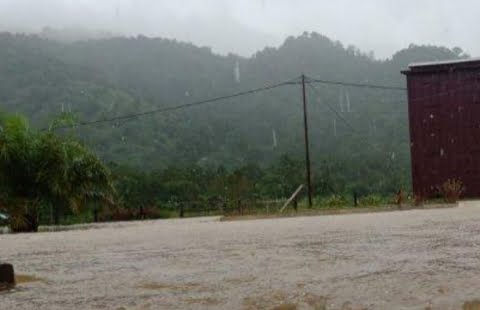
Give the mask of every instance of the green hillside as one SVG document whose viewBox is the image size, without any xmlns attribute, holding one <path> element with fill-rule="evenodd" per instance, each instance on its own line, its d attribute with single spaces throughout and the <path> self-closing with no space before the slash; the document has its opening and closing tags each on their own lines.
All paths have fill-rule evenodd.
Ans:
<svg viewBox="0 0 480 310">
<path fill-rule="evenodd" d="M 0 37 L 0 107 L 6 111 L 26 114 L 37 128 L 48 126 L 59 114 L 69 113 L 79 121 L 95 120 L 188 103 L 293 79 L 304 73 L 309 76 L 326 80 L 399 86 L 406 85 L 400 71 L 411 62 L 464 57 L 461 50 L 430 46 L 411 46 L 385 61 L 377 60 L 353 47 L 348 47 L 313 32 L 289 38 L 279 48 L 267 48 L 250 58 L 216 55 L 209 49 L 171 40 L 141 37 L 104 39 L 70 43 L 60 43 L 32 36 L 3 33 Z M 98 153 L 104 160 L 146 171 L 170 166 L 243 167 L 251 163 L 261 166 L 269 166 L 285 154 L 297 160 L 303 159 L 303 122 L 301 106 L 301 90 L 299 85 L 288 85 L 282 88 L 228 100 L 224 102 L 134 119 L 62 130 L 66 134 L 77 135 Z M 403 92 L 327 85 L 315 85 L 316 90 L 308 88 L 312 159 L 317 187 L 331 187 L 340 191 L 350 188 L 388 192 L 409 185 L 409 152 L 406 97 Z"/>
</svg>

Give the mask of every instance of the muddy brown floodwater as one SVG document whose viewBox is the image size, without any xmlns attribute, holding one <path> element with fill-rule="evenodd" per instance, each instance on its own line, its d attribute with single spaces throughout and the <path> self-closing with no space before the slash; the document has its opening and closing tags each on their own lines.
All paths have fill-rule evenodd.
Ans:
<svg viewBox="0 0 480 310">
<path fill-rule="evenodd" d="M 14 291 L 0 294 L 0 309 L 272 309 L 479 309 L 475 300 L 480 299 L 480 203 L 468 203 L 456 208 L 367 214 L 293 218 L 230 222 L 221 222 L 216 218 L 207 218 L 107 224 L 96 229 L 19 235 L 0 235 L 0 260 L 13 263 L 22 280 Z"/>
</svg>

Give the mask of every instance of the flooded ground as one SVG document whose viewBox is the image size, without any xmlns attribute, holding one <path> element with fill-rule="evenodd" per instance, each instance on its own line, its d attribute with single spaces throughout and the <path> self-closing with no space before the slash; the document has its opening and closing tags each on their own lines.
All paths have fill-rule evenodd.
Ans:
<svg viewBox="0 0 480 310">
<path fill-rule="evenodd" d="M 359 309 L 478 309 L 480 294 L 480 204 L 473 203 L 457 208 L 380 213 L 231 222 L 219 222 L 217 218 L 206 218 L 110 224 L 95 229 L 19 235 L 0 235 L 0 260 L 13 263 L 21 280 L 16 290 L 0 294 L 0 309 Z"/>
</svg>

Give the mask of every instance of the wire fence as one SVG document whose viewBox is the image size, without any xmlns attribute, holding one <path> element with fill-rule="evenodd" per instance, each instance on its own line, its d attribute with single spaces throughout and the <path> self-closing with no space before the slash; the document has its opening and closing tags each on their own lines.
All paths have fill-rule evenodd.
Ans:
<svg viewBox="0 0 480 310">
<path fill-rule="evenodd" d="M 273 199 L 269 200 L 249 199 L 239 199 L 235 201 L 229 201 L 225 200 L 221 201 L 216 204 L 210 204 L 210 207 L 205 207 L 205 202 L 187 202 L 179 203 L 175 209 L 179 217 L 203 216 L 216 215 L 240 215 L 260 213 L 267 213 L 278 212 L 288 199 Z"/>
</svg>

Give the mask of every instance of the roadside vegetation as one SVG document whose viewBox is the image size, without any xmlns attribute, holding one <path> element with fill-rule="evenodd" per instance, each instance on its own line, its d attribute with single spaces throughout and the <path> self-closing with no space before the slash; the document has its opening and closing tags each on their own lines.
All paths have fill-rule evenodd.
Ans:
<svg viewBox="0 0 480 310">
<path fill-rule="evenodd" d="M 250 58 L 216 55 L 207 48 L 200 48 L 172 40 L 145 38 L 116 38 L 64 44 L 30 35 L 2 33 L 0 37 L 0 95 L 1 109 L 12 114 L 0 116 L 0 225 L 9 225 L 13 231 L 36 231 L 39 225 L 67 225 L 81 223 L 227 214 L 278 213 L 284 202 L 305 181 L 303 139 L 299 136 L 303 122 L 300 111 L 300 90 L 294 87 L 233 99 L 231 104 L 220 106 L 210 105 L 127 121 L 121 120 L 87 126 L 73 126 L 79 122 L 102 120 L 116 116 L 160 109 L 254 88 L 279 80 L 293 78 L 302 72 L 334 81 L 363 82 L 395 86 L 402 86 L 405 80 L 399 73 L 409 62 L 467 57 L 462 50 L 431 46 L 411 46 L 394 54 L 390 60 L 378 60 L 352 46 L 345 46 L 315 32 L 288 38 L 281 47 L 262 50 Z M 318 85 L 320 94 L 308 91 L 313 185 L 315 200 L 313 209 L 368 208 L 405 203 L 410 193 L 410 166 L 406 96 L 396 92 Z M 457 180 L 450 180 L 439 187 L 439 196 L 452 203 L 461 197 L 463 186 Z M 333 106 L 346 122 L 336 122 L 326 104 Z M 303 191 L 297 201 L 297 210 L 306 209 Z M 424 197 L 409 197 L 417 205 L 424 203 Z M 62 116 L 51 123 L 51 118 L 60 112 Z M 238 79 L 232 72 L 239 67 Z"/>
<path fill-rule="evenodd" d="M 40 132 L 31 129 L 26 119 L 20 116 L 12 116 L 2 115 L 0 119 L 0 208 L 8 215 L 10 228 L 15 232 L 24 232 L 37 231 L 40 224 L 41 214 L 50 213 L 54 223 L 59 223 L 59 215 L 67 210 L 73 213 L 80 212 L 89 208 L 94 209 L 98 206 L 103 205 L 113 204 L 114 191 L 108 169 L 102 163 L 90 150 L 80 143 L 72 139 L 57 136 L 50 130 Z"/>
<path fill-rule="evenodd" d="M 55 133 L 55 128 L 71 121 L 68 115 L 62 115 L 46 130 L 40 131 L 32 129 L 25 118 L 20 116 L 3 114 L 0 118 L 0 212 L 3 224 L 7 224 L 13 232 L 37 232 L 40 225 L 67 225 L 84 223 L 217 215 L 237 216 L 248 215 L 278 215 L 285 202 L 305 179 L 302 161 L 286 154 L 269 166 L 249 164 L 233 169 L 195 164 L 189 165 L 172 165 L 164 169 L 145 171 L 113 163 L 105 164 L 70 132 Z M 315 191 L 314 205 L 309 209 L 305 199 L 305 189 L 284 211 L 285 215 L 337 212 L 357 212 L 364 209 L 392 209 L 422 205 L 426 201 L 407 195 L 408 191 L 397 190 L 405 185 L 389 180 L 374 180 L 369 181 L 371 186 L 349 182 L 326 165 L 316 167 L 313 180 Z M 461 181 L 449 180 L 439 188 L 440 202 L 452 203 L 460 199 L 463 189 Z"/>
</svg>

